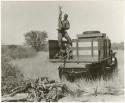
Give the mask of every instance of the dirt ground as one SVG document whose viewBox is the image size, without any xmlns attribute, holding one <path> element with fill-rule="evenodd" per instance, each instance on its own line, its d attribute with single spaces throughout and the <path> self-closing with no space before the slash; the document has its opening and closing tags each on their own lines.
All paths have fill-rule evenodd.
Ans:
<svg viewBox="0 0 125 103">
<path fill-rule="evenodd" d="M 68 96 L 60 100 L 60 102 L 76 101 L 81 102 L 85 102 L 89 101 L 95 102 L 99 101 L 101 102 L 106 101 L 108 102 L 113 101 L 117 101 L 122 102 L 123 100 L 124 94 L 123 89 L 124 91 L 124 51 L 117 51 L 117 54 L 116 54 L 118 61 L 118 75 L 115 75 L 111 80 L 107 81 L 99 80 L 101 81 L 91 82 L 86 82 L 83 80 L 82 80 L 77 83 L 67 83 L 70 87 L 70 88 L 76 92 L 77 92 L 75 96 L 71 97 L 72 96 Z M 48 52 L 39 52 L 36 57 L 11 61 L 15 64 L 16 64 L 23 73 L 25 78 L 34 78 L 41 77 L 45 76 L 55 80 L 59 81 L 58 70 L 58 65 L 59 67 L 60 63 L 53 63 L 49 62 L 48 56 Z M 95 92 L 97 92 L 97 95 L 95 95 Z M 111 93 L 112 92 L 114 93 Z"/>
</svg>

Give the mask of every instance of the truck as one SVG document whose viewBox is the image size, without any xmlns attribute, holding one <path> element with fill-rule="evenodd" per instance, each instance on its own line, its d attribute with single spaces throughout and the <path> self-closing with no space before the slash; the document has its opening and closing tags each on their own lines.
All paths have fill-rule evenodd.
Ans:
<svg viewBox="0 0 125 103">
<path fill-rule="evenodd" d="M 62 81 L 67 81 L 74 82 L 75 80 L 83 78 L 84 79 L 87 81 L 92 80 L 96 80 L 100 79 L 107 80 L 111 78 L 116 71 L 117 69 L 117 63 L 116 52 L 114 52 L 111 48 L 111 41 L 106 35 L 106 33 L 102 33 L 99 31 L 85 31 L 81 34 L 77 34 L 77 38 L 76 39 L 72 39 L 72 45 L 71 50 L 72 58 L 55 58 L 55 56 L 59 51 L 58 40 L 49 40 L 49 58 L 50 62 L 56 63 L 60 62 L 63 63 L 59 66 L 58 71 L 59 69 L 59 76 Z M 67 42 L 63 40 L 63 44 L 67 44 Z M 66 56 L 69 54 L 66 54 L 67 52 L 65 54 L 64 56 Z"/>
</svg>

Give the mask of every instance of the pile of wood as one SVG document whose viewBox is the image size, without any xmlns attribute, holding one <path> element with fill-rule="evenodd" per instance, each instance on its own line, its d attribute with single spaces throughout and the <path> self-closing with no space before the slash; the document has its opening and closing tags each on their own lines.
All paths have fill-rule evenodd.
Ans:
<svg viewBox="0 0 125 103">
<path fill-rule="evenodd" d="M 26 101 L 34 102 L 34 101 L 38 102 L 42 101 L 51 102 L 56 102 L 60 99 L 68 95 L 73 95 L 73 93 L 66 85 L 55 81 L 56 80 L 51 80 L 46 77 L 42 77 L 34 80 L 27 81 L 25 84 L 24 82 L 24 85 L 14 88 L 16 89 L 11 90 L 11 94 L 8 95 L 12 97 L 13 97 L 17 94 L 26 93 L 28 94 L 26 98 Z M 5 100 L 3 101 L 8 101 L 9 103 L 9 100 Z M 10 101 L 16 101 L 14 100 L 10 99 L 12 100 Z"/>
</svg>

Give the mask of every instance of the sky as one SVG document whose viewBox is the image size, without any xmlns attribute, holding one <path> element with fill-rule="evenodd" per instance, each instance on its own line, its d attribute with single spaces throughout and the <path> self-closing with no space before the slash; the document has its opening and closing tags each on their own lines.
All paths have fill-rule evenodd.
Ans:
<svg viewBox="0 0 125 103">
<path fill-rule="evenodd" d="M 58 14 L 58 6 L 61 5 L 62 7 L 63 13 L 67 13 L 69 16 L 68 20 L 69 20 L 71 26 L 69 30 L 68 31 L 69 36 L 73 39 L 74 38 L 76 38 L 76 35 L 82 33 L 83 31 L 94 30 L 98 30 L 102 32 L 102 33 L 106 33 L 108 37 L 113 41 L 111 42 L 119 42 L 124 41 L 124 10 L 123 8 L 124 4 L 122 0 L 112 0 L 108 1 L 104 0 L 105 1 L 93 0 L 95 1 L 90 0 L 88 1 L 45 1 L 3 1 L 1 4 L 1 34 L 2 40 L 1 38 L 2 43 L 7 44 L 22 44 L 25 42 L 24 35 L 27 31 L 28 32 L 32 30 L 45 31 L 48 33 L 48 39 L 57 39 L 57 34 Z"/>
</svg>

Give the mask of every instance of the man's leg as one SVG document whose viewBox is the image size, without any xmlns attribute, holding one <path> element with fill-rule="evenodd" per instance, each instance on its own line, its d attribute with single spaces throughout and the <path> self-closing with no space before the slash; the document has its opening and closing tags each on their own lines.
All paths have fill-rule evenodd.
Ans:
<svg viewBox="0 0 125 103">
<path fill-rule="evenodd" d="M 61 50 L 62 46 L 62 33 L 58 31 L 58 41 L 59 47 Z"/>
<path fill-rule="evenodd" d="M 72 59 L 73 57 L 72 50 L 71 46 L 72 48 L 72 43 L 71 39 L 66 31 L 65 36 L 65 37 L 68 43 L 67 48 L 67 57 L 68 59 Z"/>
<path fill-rule="evenodd" d="M 70 44 L 72 47 L 72 42 L 70 37 L 69 36 L 67 32 L 65 32 L 65 35 L 64 35 L 69 45 Z"/>
</svg>

